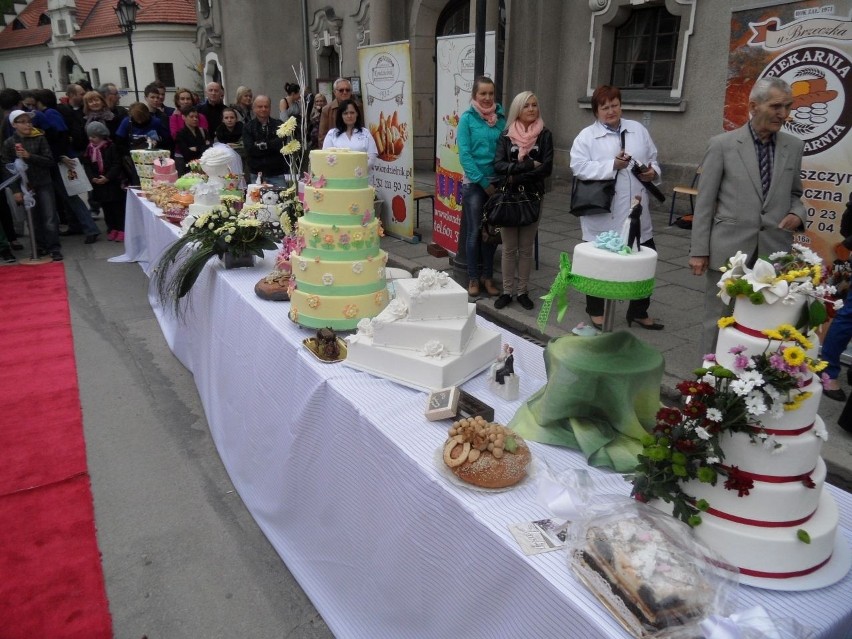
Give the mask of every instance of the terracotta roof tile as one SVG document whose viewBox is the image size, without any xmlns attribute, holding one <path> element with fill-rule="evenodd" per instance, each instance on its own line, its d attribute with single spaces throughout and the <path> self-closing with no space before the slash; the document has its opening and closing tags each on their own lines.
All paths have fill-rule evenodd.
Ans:
<svg viewBox="0 0 852 639">
<path fill-rule="evenodd" d="M 114 10 L 118 0 L 76 0 L 77 11 L 76 20 L 81 28 L 72 39 L 77 40 L 122 35 Z M 13 31 L 10 24 L 0 34 L 0 50 L 4 50 L 43 45 L 49 42 L 51 37 L 51 29 L 49 25 L 38 26 L 39 17 L 46 12 L 47 0 L 34 0 L 18 17 L 26 28 Z M 178 24 L 197 25 L 196 6 L 194 0 L 137 0 L 141 7 L 137 15 L 137 23 L 142 24 Z"/>
<path fill-rule="evenodd" d="M 0 32 L 0 50 L 12 49 L 42 45 L 48 42 L 51 37 L 51 25 L 38 25 L 39 18 L 47 10 L 47 0 L 33 0 L 17 17 L 26 28 L 14 30 L 11 23 Z"/>
</svg>

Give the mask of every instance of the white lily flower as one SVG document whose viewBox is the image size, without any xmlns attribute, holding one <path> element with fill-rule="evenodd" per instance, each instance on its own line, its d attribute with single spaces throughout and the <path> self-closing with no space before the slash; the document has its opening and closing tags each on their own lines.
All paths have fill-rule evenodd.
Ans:
<svg viewBox="0 0 852 639">
<path fill-rule="evenodd" d="M 755 292 L 761 292 L 767 304 L 772 304 L 788 295 L 789 285 L 787 281 L 778 279 L 774 268 L 772 264 L 763 260 L 758 260 L 755 264 L 754 268 L 747 272 L 743 277 L 751 286 Z"/>
</svg>

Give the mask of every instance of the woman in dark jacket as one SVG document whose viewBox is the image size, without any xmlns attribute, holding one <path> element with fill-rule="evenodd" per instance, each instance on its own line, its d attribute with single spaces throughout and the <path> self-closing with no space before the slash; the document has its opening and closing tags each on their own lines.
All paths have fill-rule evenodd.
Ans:
<svg viewBox="0 0 852 639">
<path fill-rule="evenodd" d="M 107 240 L 123 242 L 124 238 L 125 210 L 125 193 L 122 187 L 123 170 L 122 165 L 122 153 L 119 147 L 110 140 L 109 130 L 104 123 L 95 121 L 89 123 L 86 127 L 89 143 L 83 156 L 82 162 L 92 186 L 91 197 L 99 203 L 104 212 L 104 217 L 108 232 Z"/>
<path fill-rule="evenodd" d="M 545 127 L 541 118 L 537 98 L 531 91 L 524 91 L 515 97 L 509 109 L 506 128 L 499 137 L 494 162 L 495 173 L 508 179 L 511 190 L 522 187 L 525 191 L 538 197 L 538 210 L 542 210 L 540 200 L 545 191 L 545 178 L 551 175 L 553 162 L 553 144 L 551 132 Z M 509 305 L 516 293 L 518 303 L 526 310 L 534 309 L 534 304 L 529 295 L 529 280 L 533 262 L 534 245 L 540 220 L 525 226 L 501 227 L 502 251 L 503 292 L 495 301 L 495 308 L 500 309 Z"/>
<path fill-rule="evenodd" d="M 206 130 L 200 126 L 200 119 L 197 107 L 191 105 L 184 108 L 181 112 L 185 125 L 177 133 L 175 141 L 175 151 L 182 159 L 181 166 L 177 169 L 180 174 L 186 173 L 188 164 L 193 161 L 198 160 L 210 145 Z"/>
</svg>

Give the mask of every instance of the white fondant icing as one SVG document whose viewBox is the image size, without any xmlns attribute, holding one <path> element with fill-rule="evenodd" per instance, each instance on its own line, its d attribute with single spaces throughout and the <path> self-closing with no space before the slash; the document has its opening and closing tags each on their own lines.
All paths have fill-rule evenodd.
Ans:
<svg viewBox="0 0 852 639">
<path fill-rule="evenodd" d="M 593 279 L 612 282 L 639 282 L 654 278 L 656 268 L 657 252 L 644 246 L 640 251 L 624 255 L 598 248 L 591 242 L 577 244 L 574 249 L 571 269 L 572 273 Z"/>
</svg>

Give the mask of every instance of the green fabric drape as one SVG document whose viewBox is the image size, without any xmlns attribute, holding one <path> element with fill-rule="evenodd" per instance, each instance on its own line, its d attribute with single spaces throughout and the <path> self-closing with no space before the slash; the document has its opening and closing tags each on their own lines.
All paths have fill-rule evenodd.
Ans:
<svg viewBox="0 0 852 639">
<path fill-rule="evenodd" d="M 664 366 L 663 354 L 626 332 L 615 332 L 587 338 L 569 335 L 550 341 L 544 352 L 548 383 L 533 395 L 519 410 L 508 425 L 522 437 L 543 443 L 565 446 L 581 450 L 592 466 L 607 466 L 619 472 L 632 472 L 642 448 L 640 438 L 654 426 L 656 414 L 660 405 L 660 387 Z"/>
</svg>

